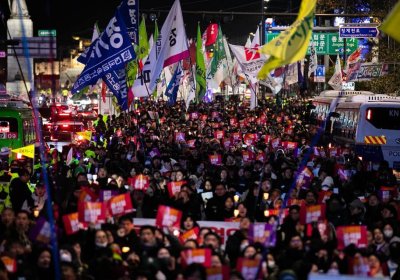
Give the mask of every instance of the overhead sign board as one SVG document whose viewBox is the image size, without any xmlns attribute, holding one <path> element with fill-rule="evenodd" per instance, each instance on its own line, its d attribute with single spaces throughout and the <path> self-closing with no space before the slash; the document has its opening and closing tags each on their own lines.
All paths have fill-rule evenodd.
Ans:
<svg viewBox="0 0 400 280">
<path fill-rule="evenodd" d="M 55 29 L 52 29 L 48 30 L 38 30 L 38 36 L 41 37 L 56 37 L 57 35 L 57 33 Z"/>
<path fill-rule="evenodd" d="M 42 59 L 56 58 L 57 54 L 57 48 L 56 41 L 54 37 L 29 37 L 25 38 L 15 37 L 13 39 L 18 41 L 20 43 L 14 47 L 15 51 L 15 54 L 13 48 L 8 48 L 8 56 L 25 56 L 24 44 L 22 44 L 23 40 L 26 40 L 27 45 L 27 49 L 29 53 L 29 58 L 44 58 Z"/>
<path fill-rule="evenodd" d="M 344 54 L 344 39 L 339 37 L 339 32 L 313 32 L 312 36 L 312 40 L 310 40 L 310 44 L 313 40 L 317 55 L 327 55 Z M 358 47 L 358 43 L 359 43 L 357 38 L 346 39 L 346 54 L 350 54 L 354 52 Z M 266 39 L 267 43 L 279 35 L 279 33 L 267 33 Z M 310 54 L 310 45 L 309 46 L 306 54 Z"/>
<path fill-rule="evenodd" d="M 339 34 L 340 38 L 374 38 L 378 36 L 379 32 L 377 27 L 375 26 L 342 26 L 340 27 L 339 28 Z"/>
</svg>

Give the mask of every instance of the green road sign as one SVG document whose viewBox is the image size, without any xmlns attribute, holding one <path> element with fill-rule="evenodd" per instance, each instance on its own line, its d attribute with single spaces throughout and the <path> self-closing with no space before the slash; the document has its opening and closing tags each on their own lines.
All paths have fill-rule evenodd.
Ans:
<svg viewBox="0 0 400 280">
<path fill-rule="evenodd" d="M 38 36 L 41 37 L 56 37 L 57 35 L 57 33 L 55 29 L 51 29 L 53 30 L 38 30 Z"/>
<path fill-rule="evenodd" d="M 315 43 L 316 51 L 318 55 L 334 55 L 338 53 L 341 54 L 344 52 L 344 42 L 343 38 L 340 38 L 338 32 L 314 32 L 312 35 L 312 39 Z M 346 53 L 349 54 L 353 53 L 358 47 L 358 39 L 354 38 L 346 39 Z M 266 33 L 266 43 L 272 40 L 280 34 L 278 33 Z M 310 45 L 307 50 L 307 54 L 310 54 Z"/>
</svg>

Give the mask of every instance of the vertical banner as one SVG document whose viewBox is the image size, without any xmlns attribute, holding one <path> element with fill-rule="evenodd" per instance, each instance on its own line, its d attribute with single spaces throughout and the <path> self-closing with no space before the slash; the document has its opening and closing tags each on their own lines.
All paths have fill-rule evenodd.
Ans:
<svg viewBox="0 0 400 280">
<path fill-rule="evenodd" d="M 138 29 L 139 29 L 138 25 L 139 17 L 139 0 L 123 0 L 119 7 L 119 10 L 123 19 L 124 23 L 125 23 L 127 32 L 133 44 L 138 45 L 139 43 Z"/>
</svg>

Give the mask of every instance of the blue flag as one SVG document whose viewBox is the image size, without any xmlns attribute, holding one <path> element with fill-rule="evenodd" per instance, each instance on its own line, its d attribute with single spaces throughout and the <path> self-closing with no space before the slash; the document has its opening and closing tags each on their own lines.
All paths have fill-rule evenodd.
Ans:
<svg viewBox="0 0 400 280">
<path fill-rule="evenodd" d="M 107 73 L 103 78 L 103 80 L 107 85 L 107 86 L 113 93 L 116 98 L 117 98 L 118 104 L 120 106 L 122 111 L 124 111 L 128 109 L 128 99 L 127 97 L 128 93 L 128 89 L 126 81 L 126 74 L 125 69 L 118 69 Z"/>
<path fill-rule="evenodd" d="M 113 93 L 121 103 L 119 105 L 123 108 L 124 106 L 122 100 L 127 98 L 127 93 L 126 78 L 125 74 L 122 75 L 119 70 L 125 70 L 125 67 L 128 62 L 136 58 L 136 55 L 133 48 L 124 23 L 121 17 L 119 10 L 117 10 L 116 14 L 110 21 L 103 33 L 92 43 L 88 59 L 84 69 L 73 86 L 72 93 L 75 93 L 86 86 L 95 84 L 99 78 L 103 78 Z"/>
<path fill-rule="evenodd" d="M 168 99 L 168 103 L 171 107 L 172 106 L 176 103 L 177 97 L 177 93 L 179 88 L 180 82 L 182 76 L 182 72 L 181 63 L 179 62 L 177 66 L 173 76 L 172 76 L 171 80 L 167 86 L 165 95 L 170 99 Z"/>
<path fill-rule="evenodd" d="M 127 32 L 133 44 L 138 45 L 138 34 L 139 6 L 139 0 L 123 0 L 118 9 L 120 12 L 126 26 Z"/>
</svg>

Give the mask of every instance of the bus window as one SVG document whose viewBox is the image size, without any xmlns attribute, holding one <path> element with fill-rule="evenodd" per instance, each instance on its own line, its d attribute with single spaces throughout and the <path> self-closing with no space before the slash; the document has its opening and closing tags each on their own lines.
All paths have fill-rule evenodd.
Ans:
<svg viewBox="0 0 400 280">
<path fill-rule="evenodd" d="M 10 131 L 10 125 L 8 121 L 1 121 L 0 124 L 0 133 L 9 133 Z"/>
<path fill-rule="evenodd" d="M 0 117 L 0 138 L 3 139 L 14 139 L 18 137 L 18 122 L 16 118 L 8 117 Z"/>
<path fill-rule="evenodd" d="M 378 129 L 399 130 L 400 130 L 400 108 L 396 108 L 384 107 L 386 108 L 378 107 L 371 107 L 366 109 L 366 120 L 376 128 Z"/>
</svg>

